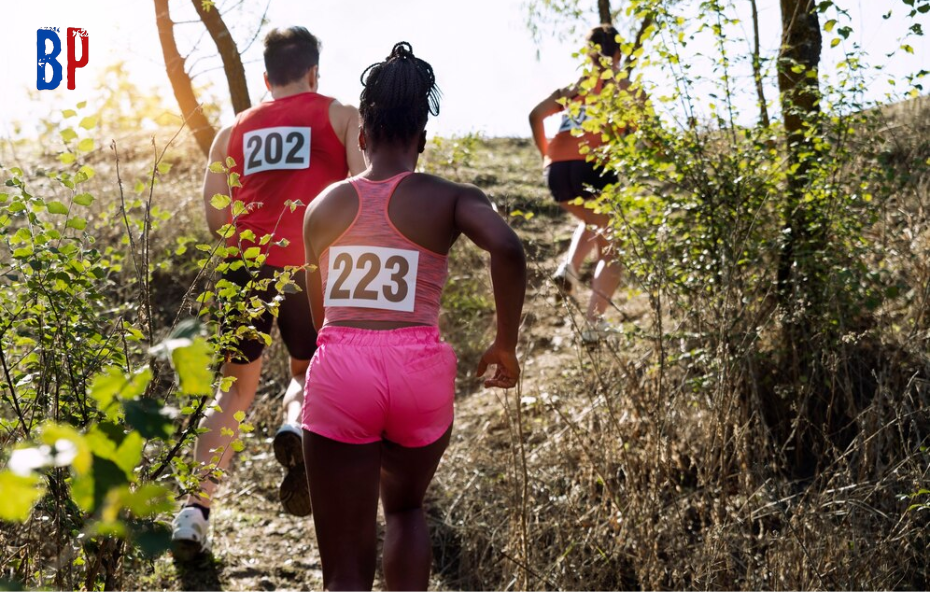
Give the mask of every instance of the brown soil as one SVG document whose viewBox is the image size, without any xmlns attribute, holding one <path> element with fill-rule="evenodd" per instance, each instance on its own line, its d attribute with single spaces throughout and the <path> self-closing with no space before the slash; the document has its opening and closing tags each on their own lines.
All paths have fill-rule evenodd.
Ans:
<svg viewBox="0 0 930 592">
<path fill-rule="evenodd" d="M 212 512 L 213 555 L 189 564 L 176 564 L 169 554 L 149 564 L 137 564 L 130 569 L 126 583 L 130 588 L 174 590 L 260 590 L 321 589 L 322 573 L 311 519 L 297 519 L 284 513 L 276 496 L 283 470 L 270 452 L 270 436 L 276 428 L 285 376 L 284 352 L 277 345 L 269 349 L 263 386 L 248 418 L 257 428 L 229 469 L 229 478 L 220 486 Z M 427 170 L 479 185 L 516 229 L 526 246 L 530 276 L 520 350 L 524 373 L 521 392 L 546 393 L 579 363 L 579 347 L 575 334 L 583 316 L 577 302 L 586 302 L 587 292 L 564 300 L 548 278 L 568 244 L 575 223 L 550 201 L 533 147 L 525 140 L 496 140 L 482 146 L 451 169 L 435 146 L 422 163 Z M 465 304 L 461 310 L 446 311 L 442 320 L 445 338 L 456 346 L 460 360 L 455 428 L 451 444 L 433 486 L 448 492 L 469 469 L 468 460 L 478 446 L 491 451 L 509 447 L 510 437 L 504 419 L 505 398 L 514 398 L 514 391 L 484 388 L 473 376 L 475 364 L 493 329 L 491 309 Z M 490 287 L 482 256 L 473 246 L 460 244 L 453 250 L 452 276 L 459 279 L 459 294 L 481 295 L 490 302 Z M 430 511 L 436 549 L 432 588 L 445 589 L 456 586 L 458 578 L 446 579 L 456 561 L 455 548 L 444 548 L 442 519 L 469 490 L 463 489 L 448 509 Z M 608 316 L 619 327 L 644 313 L 646 303 L 626 289 L 619 290 L 616 299 L 620 306 Z M 516 210 L 534 214 L 530 217 L 508 215 Z"/>
</svg>

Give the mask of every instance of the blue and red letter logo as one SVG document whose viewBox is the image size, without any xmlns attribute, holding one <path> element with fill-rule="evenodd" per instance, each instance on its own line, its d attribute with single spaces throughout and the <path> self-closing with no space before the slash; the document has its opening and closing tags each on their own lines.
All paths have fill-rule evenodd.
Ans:
<svg viewBox="0 0 930 592">
<path fill-rule="evenodd" d="M 58 28 L 52 27 L 37 29 L 37 70 L 36 89 L 41 90 L 57 89 L 62 79 L 62 66 L 58 60 L 62 47 Z M 70 91 L 75 89 L 75 70 L 87 65 L 89 57 L 89 35 L 85 29 L 68 27 L 67 32 L 67 51 L 68 67 L 67 87 Z M 76 39 L 81 39 L 81 56 L 79 60 L 76 56 Z M 52 76 L 50 80 L 46 80 L 46 66 L 51 66 Z"/>
</svg>

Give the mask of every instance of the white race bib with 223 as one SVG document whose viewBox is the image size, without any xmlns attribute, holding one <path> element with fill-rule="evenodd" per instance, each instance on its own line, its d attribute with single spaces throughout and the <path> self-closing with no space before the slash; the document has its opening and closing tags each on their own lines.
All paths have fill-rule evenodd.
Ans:
<svg viewBox="0 0 930 592">
<path fill-rule="evenodd" d="M 419 252 L 411 250 L 369 246 L 340 246 L 329 248 L 329 271 L 324 299 L 324 306 L 339 306 L 380 309 L 407 312 L 414 311 Z"/>
</svg>

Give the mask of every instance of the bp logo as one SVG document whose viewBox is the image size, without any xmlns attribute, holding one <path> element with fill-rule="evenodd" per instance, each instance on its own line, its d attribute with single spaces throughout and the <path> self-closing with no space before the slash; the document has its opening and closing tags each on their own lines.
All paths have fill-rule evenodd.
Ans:
<svg viewBox="0 0 930 592">
<path fill-rule="evenodd" d="M 59 60 L 62 49 L 62 43 L 60 37 L 60 29 L 56 27 L 45 27 L 37 30 L 37 71 L 36 86 L 37 90 L 49 90 L 58 88 L 62 81 L 63 67 Z M 67 89 L 72 90 L 76 89 L 75 76 L 76 70 L 87 65 L 89 57 L 89 34 L 85 29 L 68 27 L 66 31 L 67 51 Z M 77 40 L 80 40 L 80 58 L 76 56 Z M 47 77 L 51 68 L 51 78 Z"/>
</svg>

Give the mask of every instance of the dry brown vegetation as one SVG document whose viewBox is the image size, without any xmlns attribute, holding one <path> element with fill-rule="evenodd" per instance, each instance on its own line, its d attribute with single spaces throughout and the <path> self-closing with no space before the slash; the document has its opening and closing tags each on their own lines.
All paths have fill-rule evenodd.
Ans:
<svg viewBox="0 0 930 592">
<path fill-rule="evenodd" d="M 573 223 L 549 201 L 536 154 L 528 140 L 496 139 L 473 142 L 450 162 L 450 144 L 430 145 L 423 168 L 482 187 L 523 237 L 532 271 L 520 351 L 525 374 L 519 390 L 484 390 L 471 374 L 492 327 L 490 289 L 483 254 L 463 241 L 455 247 L 441 328 L 461 358 L 454 439 L 431 489 L 429 509 L 435 556 L 433 587 L 440 589 L 806 589 L 925 588 L 929 585 L 927 511 L 909 510 L 911 493 L 928 486 L 930 458 L 924 448 L 930 425 L 930 358 L 927 354 L 930 263 L 930 196 L 926 177 L 885 206 L 887 213 L 869 233 L 885 248 L 884 264 L 912 293 L 906 298 L 889 300 L 872 328 L 850 343 L 844 358 L 832 360 L 836 378 L 856 400 L 848 438 L 803 478 L 790 469 L 792 455 L 772 433 L 764 412 L 780 369 L 766 356 L 766 343 L 715 367 L 696 367 L 685 354 L 699 346 L 680 328 L 703 311 L 656 311 L 643 287 L 628 282 L 618 291 L 610 317 L 616 333 L 597 349 L 582 348 L 576 337 L 580 314 L 575 300 L 562 298 L 547 279 L 567 243 Z M 277 343 L 267 351 L 266 377 L 248 420 L 257 427 L 220 490 L 214 515 L 214 557 L 192 566 L 175 566 L 167 556 L 151 562 L 127 557 L 124 587 L 150 589 L 318 589 L 321 575 L 311 522 L 284 516 L 276 500 L 279 469 L 269 451 L 268 439 L 276 427 L 286 368 L 283 349 Z M 167 157 L 175 165 L 156 188 L 154 202 L 169 215 L 153 238 L 153 258 L 160 263 L 152 286 L 162 329 L 166 331 L 197 274 L 193 253 L 176 254 L 179 239 L 204 236 L 198 188 L 203 164 L 191 146 L 181 143 Z M 906 114 L 889 133 L 889 168 L 897 174 L 916 158 L 928 158 L 926 128 L 918 115 Z M 141 139 L 123 139 L 120 144 L 123 182 L 145 175 L 152 149 Z M 112 152 L 104 148 L 93 157 L 100 208 L 118 197 Z M 19 544 L 38 541 L 43 525 L 32 524 L 27 539 L 0 530 L 4 558 Z M 700 376 L 716 372 L 713 389 L 702 388 Z M 34 554 L 52 553 L 35 545 Z"/>
</svg>

